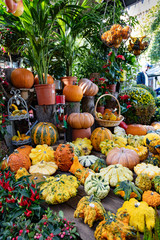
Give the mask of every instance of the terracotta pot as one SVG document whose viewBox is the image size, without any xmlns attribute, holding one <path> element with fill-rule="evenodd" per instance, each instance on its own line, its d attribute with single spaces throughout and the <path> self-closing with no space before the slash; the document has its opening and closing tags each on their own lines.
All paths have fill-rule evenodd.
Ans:
<svg viewBox="0 0 160 240">
<path fill-rule="evenodd" d="M 37 94 L 38 105 L 50 105 L 55 104 L 55 84 L 39 84 L 35 85 L 36 94 Z"/>
<path fill-rule="evenodd" d="M 72 129 L 72 141 L 76 140 L 78 138 L 85 138 L 85 137 L 89 139 L 91 135 L 91 128 L 86 128 L 88 129 Z"/>
<path fill-rule="evenodd" d="M 115 93 L 116 91 L 116 84 L 109 84 L 108 87 L 111 92 L 111 93 Z"/>
<path fill-rule="evenodd" d="M 77 82 L 77 77 L 73 76 L 68 76 L 66 77 L 61 77 L 61 81 L 63 82 L 65 86 L 72 85 Z"/>
<path fill-rule="evenodd" d="M 104 106 L 101 106 L 97 107 L 96 111 L 101 113 L 102 115 L 104 113 L 105 107 Z"/>
</svg>

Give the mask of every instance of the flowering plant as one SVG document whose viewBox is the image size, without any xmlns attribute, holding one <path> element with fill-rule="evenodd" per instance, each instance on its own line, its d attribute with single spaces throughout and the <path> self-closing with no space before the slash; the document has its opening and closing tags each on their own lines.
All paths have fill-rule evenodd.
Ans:
<svg viewBox="0 0 160 240">
<path fill-rule="evenodd" d="M 39 189 L 36 188 L 36 185 L 30 182 L 28 177 L 24 177 L 17 180 L 15 178 L 14 173 L 13 173 L 9 170 L 5 170 L 0 172 L 0 220 L 10 221 L 11 220 L 15 219 L 19 216 L 23 214 L 26 218 L 32 218 L 30 219 L 40 218 L 44 210 L 40 207 L 40 202 L 44 202 L 38 198 L 40 198 L 39 193 L 40 195 Z"/>
<path fill-rule="evenodd" d="M 105 65 L 103 65 L 101 74 L 105 77 L 108 84 L 115 84 L 118 80 L 119 82 L 120 77 L 122 77 L 123 66 L 125 59 L 126 58 L 122 55 L 117 55 L 117 57 L 114 51 L 112 52 L 110 52 L 107 57 L 107 61 Z"/>
<path fill-rule="evenodd" d="M 8 117 L 7 113 L 7 109 L 5 103 L 6 105 L 6 98 L 4 97 L 2 92 L 0 92 L 0 132 L 2 139 L 7 132 L 6 126 L 9 125 L 10 122 L 7 117 Z M 0 82 L 5 85 L 8 84 L 7 82 L 2 79 L 4 78 L 0 78 Z"/>
<path fill-rule="evenodd" d="M 110 93 L 107 80 L 103 77 L 99 78 L 91 78 L 90 80 L 98 86 L 99 90 L 95 97 L 96 102 L 97 100 L 101 95 Z M 99 105 L 103 105 L 104 103 L 104 98 L 101 98 L 99 102 Z"/>
<path fill-rule="evenodd" d="M 54 213 L 48 208 L 45 212 L 45 213 L 40 220 L 36 223 L 31 222 L 31 220 L 26 220 L 23 216 L 19 217 L 16 221 L 12 222 L 3 223 L 1 227 L 2 227 L 3 231 L 0 229 L 0 237 L 2 233 L 5 238 L 5 239 L 18 240 L 18 239 L 25 240 L 33 239 L 48 240 L 55 240 L 62 239 L 66 240 L 73 239 L 78 239 L 79 235 L 74 224 L 74 223 L 68 221 L 64 218 L 63 213 L 62 211 L 59 211 L 59 214 Z M 9 237 L 11 238 L 6 238 Z"/>
</svg>

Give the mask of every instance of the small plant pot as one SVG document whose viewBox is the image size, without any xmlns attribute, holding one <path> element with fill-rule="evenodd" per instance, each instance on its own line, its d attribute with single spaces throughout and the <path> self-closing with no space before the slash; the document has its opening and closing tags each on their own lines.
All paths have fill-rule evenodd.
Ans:
<svg viewBox="0 0 160 240">
<path fill-rule="evenodd" d="M 64 84 L 64 86 L 72 85 L 77 82 L 77 77 L 73 76 L 68 76 L 66 77 L 62 77 L 61 80 Z"/>
<path fill-rule="evenodd" d="M 39 85 L 35 85 L 36 94 L 37 94 L 38 105 L 51 105 L 55 104 L 55 84 L 37 84 Z"/>
<path fill-rule="evenodd" d="M 103 115 L 105 108 L 104 106 L 100 106 L 98 107 L 97 107 L 96 111 L 101 113 Z"/>
<path fill-rule="evenodd" d="M 116 84 L 109 84 L 108 87 L 111 93 L 115 93 L 116 91 Z"/>
<path fill-rule="evenodd" d="M 72 141 L 76 140 L 78 138 L 88 138 L 89 139 L 91 135 L 91 128 L 86 128 L 88 129 L 72 129 Z"/>
</svg>

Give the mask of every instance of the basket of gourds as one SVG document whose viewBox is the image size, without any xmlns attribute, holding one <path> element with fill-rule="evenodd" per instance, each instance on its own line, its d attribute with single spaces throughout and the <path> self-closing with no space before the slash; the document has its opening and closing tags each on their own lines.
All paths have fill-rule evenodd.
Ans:
<svg viewBox="0 0 160 240">
<path fill-rule="evenodd" d="M 107 127 L 114 127 L 119 125 L 122 120 L 123 122 L 124 117 L 121 114 L 121 110 L 120 105 L 118 99 L 114 96 L 110 94 L 104 94 L 100 96 L 97 101 L 95 105 L 95 119 L 98 123 L 100 126 Z M 108 96 L 113 97 L 110 99 L 115 99 L 117 103 L 118 107 L 118 112 L 108 108 L 105 109 L 103 114 L 99 112 L 97 112 L 97 107 L 98 103 L 102 97 L 103 98 L 105 97 Z"/>
</svg>

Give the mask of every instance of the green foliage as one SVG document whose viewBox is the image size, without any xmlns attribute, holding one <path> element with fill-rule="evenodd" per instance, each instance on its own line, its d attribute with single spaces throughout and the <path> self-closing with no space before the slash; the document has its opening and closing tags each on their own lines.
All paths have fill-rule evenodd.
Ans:
<svg viewBox="0 0 160 240">
<path fill-rule="evenodd" d="M 154 121 L 160 121 L 160 108 L 156 108 L 156 110 L 154 116 Z"/>
<path fill-rule="evenodd" d="M 160 96 L 156 97 L 156 106 L 159 107 L 160 107 Z"/>
</svg>

